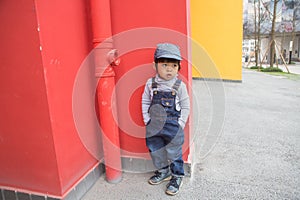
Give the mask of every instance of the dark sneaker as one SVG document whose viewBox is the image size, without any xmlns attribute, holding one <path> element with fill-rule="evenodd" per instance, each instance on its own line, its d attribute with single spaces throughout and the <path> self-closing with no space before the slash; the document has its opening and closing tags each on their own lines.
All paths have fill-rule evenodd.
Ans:
<svg viewBox="0 0 300 200">
<path fill-rule="evenodd" d="M 182 179 L 184 178 L 182 177 L 176 177 L 174 175 L 167 186 L 166 193 L 169 195 L 175 195 L 179 192 L 179 188 L 181 187 L 183 183 Z"/>
<path fill-rule="evenodd" d="M 153 176 L 148 180 L 149 184 L 154 185 L 160 184 L 161 183 L 165 181 L 169 181 L 171 178 L 171 173 L 169 170 L 167 173 L 163 173 L 156 171 L 154 176 Z"/>
</svg>

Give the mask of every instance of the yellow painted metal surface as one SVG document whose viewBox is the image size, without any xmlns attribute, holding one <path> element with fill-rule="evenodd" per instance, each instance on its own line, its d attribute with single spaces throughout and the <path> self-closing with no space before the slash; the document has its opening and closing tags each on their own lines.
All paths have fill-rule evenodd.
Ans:
<svg viewBox="0 0 300 200">
<path fill-rule="evenodd" d="M 242 80 L 242 18 L 243 13 L 242 8 L 243 4 L 242 0 L 228 0 L 224 1 L 210 0 L 191 0 L 191 18 L 192 54 L 193 76 L 194 77 L 219 79 L 234 80 Z"/>
</svg>

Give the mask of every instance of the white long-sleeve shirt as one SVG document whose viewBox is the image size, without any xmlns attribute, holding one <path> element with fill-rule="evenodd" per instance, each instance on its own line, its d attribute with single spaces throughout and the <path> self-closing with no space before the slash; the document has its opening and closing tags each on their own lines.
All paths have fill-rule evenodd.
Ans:
<svg viewBox="0 0 300 200">
<path fill-rule="evenodd" d="M 181 114 L 179 119 L 178 120 L 179 125 L 183 128 L 184 128 L 189 115 L 190 109 L 190 101 L 186 86 L 184 82 L 182 81 L 178 89 L 175 102 L 176 104 L 176 110 L 181 110 Z M 148 112 L 153 97 L 152 82 L 152 78 L 149 78 L 146 83 L 142 97 L 142 110 L 143 118 L 145 125 L 147 124 L 150 119 L 150 116 Z M 157 84 L 157 90 L 160 91 L 164 91 L 169 92 L 173 90 L 172 88 L 175 83 L 177 79 L 177 77 L 174 78 L 168 81 L 162 79 L 157 75 L 156 74 L 155 80 Z"/>
</svg>

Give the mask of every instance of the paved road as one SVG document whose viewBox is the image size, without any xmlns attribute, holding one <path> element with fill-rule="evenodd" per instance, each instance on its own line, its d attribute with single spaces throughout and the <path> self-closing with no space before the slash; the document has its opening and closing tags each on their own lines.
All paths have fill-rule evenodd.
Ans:
<svg viewBox="0 0 300 200">
<path fill-rule="evenodd" d="M 153 200 L 158 199 L 300 199 L 300 82 L 243 69 L 243 83 L 205 81 L 193 80 L 194 96 L 194 140 L 196 144 L 195 161 L 192 178 L 185 178 L 183 187 L 177 197 L 169 197 L 164 192 L 166 183 L 156 186 L 148 185 L 147 180 L 151 174 L 124 173 L 122 182 L 115 184 L 110 184 L 105 181 L 103 176 L 99 179 L 90 191 L 84 196 L 83 200 L 116 199 L 149 199 Z"/>
</svg>

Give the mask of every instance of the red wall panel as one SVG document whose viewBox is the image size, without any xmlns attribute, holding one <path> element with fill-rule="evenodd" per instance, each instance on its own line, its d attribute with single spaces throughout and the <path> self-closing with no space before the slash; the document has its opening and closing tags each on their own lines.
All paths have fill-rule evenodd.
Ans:
<svg viewBox="0 0 300 200">
<path fill-rule="evenodd" d="M 36 5 L 38 21 L 40 28 L 40 36 L 42 49 L 41 53 L 44 67 L 50 115 L 52 125 L 58 169 L 63 193 L 67 190 L 95 163 L 95 159 L 89 153 L 83 144 L 78 134 L 74 123 L 72 106 L 73 102 L 73 89 L 77 73 L 86 57 L 89 53 L 92 47 L 91 33 L 89 31 L 89 24 L 88 1 L 82 0 L 75 0 L 71 3 L 67 0 L 57 0 L 55 1 L 36 1 Z M 96 130 L 90 130 L 93 131 L 85 134 L 94 134 Z M 83 88 L 82 95 L 85 95 L 86 91 Z M 89 110 L 88 112 L 94 112 L 94 110 Z M 95 127 L 92 123 L 89 125 Z M 90 78 L 94 78 L 92 75 Z M 88 90 L 91 88 L 85 88 Z"/>
<path fill-rule="evenodd" d="M 0 53 L 0 155 L 0 186 L 12 187 L 39 191 L 37 192 L 47 191 L 50 193 L 57 193 L 60 189 L 59 179 L 52 133 L 52 129 L 50 121 L 43 66 L 42 59 L 40 53 L 40 44 L 38 35 L 35 8 L 33 1 L 26 1 L 24 0 L 14 3 L 8 0 L 0 2 L 0 24 L 1 28 L 0 37 L 1 44 Z"/>
<path fill-rule="evenodd" d="M 98 132 L 96 121 L 86 121 L 84 132 L 79 133 L 76 128 L 76 123 L 73 116 L 73 102 L 80 103 L 86 109 L 81 113 L 83 117 L 88 116 L 95 112 L 94 105 L 93 81 L 94 77 L 93 66 L 88 66 L 90 70 L 82 70 L 81 80 L 88 82 L 81 86 L 81 101 L 74 100 L 73 91 L 78 71 L 80 71 L 82 64 L 92 49 L 92 43 L 89 18 L 89 1 L 83 0 L 75 0 L 71 2 L 67 0 L 40 1 L 24 0 L 17 1 L 3 0 L 0 4 L 0 24 L 1 28 L 0 37 L 1 46 L 0 51 L 0 160 L 0 187 L 58 196 L 62 196 L 88 172 L 98 162 L 97 158 L 89 152 L 88 148 L 81 139 L 82 136 L 96 141 Z M 102 151 L 100 146 L 96 146 L 98 152 Z"/>
<path fill-rule="evenodd" d="M 118 49 L 121 59 L 121 64 L 115 68 L 116 74 L 116 87 L 119 119 L 121 148 L 123 152 L 123 156 L 135 157 L 148 157 L 148 151 L 145 145 L 145 133 L 141 111 L 141 97 L 144 85 L 147 79 L 155 74 L 155 72 L 152 67 L 153 57 L 154 51 L 157 43 L 164 42 L 171 42 L 180 46 L 182 53 L 184 59 L 182 63 L 183 67 L 180 73 L 181 78 L 187 83 L 188 87 L 191 85 L 191 75 L 190 66 L 188 62 L 188 49 L 189 25 L 187 11 L 187 1 L 183 0 L 178 1 L 168 0 L 163 1 L 159 0 L 148 1 L 132 0 L 125 1 L 119 0 L 111 0 L 112 27 L 114 44 L 116 49 Z M 185 160 L 189 152 L 189 124 L 186 128 Z"/>
</svg>

